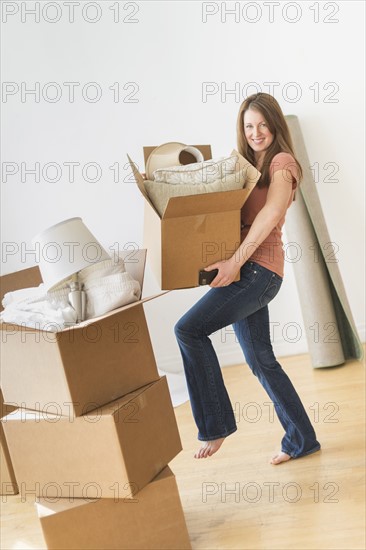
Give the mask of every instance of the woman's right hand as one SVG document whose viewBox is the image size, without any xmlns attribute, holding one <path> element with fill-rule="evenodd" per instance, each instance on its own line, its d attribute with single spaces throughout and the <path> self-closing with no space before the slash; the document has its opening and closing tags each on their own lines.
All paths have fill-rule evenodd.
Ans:
<svg viewBox="0 0 366 550">
<path fill-rule="evenodd" d="M 145 180 L 147 179 L 146 174 L 147 173 L 141 173 L 142 178 Z"/>
<path fill-rule="evenodd" d="M 218 273 L 209 286 L 213 288 L 217 288 L 226 286 L 230 285 L 234 281 L 241 266 L 238 262 L 235 255 L 227 260 L 217 262 L 206 267 L 204 271 L 210 271 L 214 269 L 219 269 Z"/>
</svg>

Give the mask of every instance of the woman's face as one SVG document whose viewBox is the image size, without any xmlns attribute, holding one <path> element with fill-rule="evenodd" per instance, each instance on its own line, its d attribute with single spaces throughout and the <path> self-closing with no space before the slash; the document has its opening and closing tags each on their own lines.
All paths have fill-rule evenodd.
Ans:
<svg viewBox="0 0 366 550">
<path fill-rule="evenodd" d="M 258 159 L 262 157 L 267 149 L 273 141 L 274 137 L 272 133 L 271 133 L 263 116 L 259 111 L 249 108 L 244 115 L 244 134 L 249 145 L 253 150 L 255 154 L 255 158 Z"/>
</svg>

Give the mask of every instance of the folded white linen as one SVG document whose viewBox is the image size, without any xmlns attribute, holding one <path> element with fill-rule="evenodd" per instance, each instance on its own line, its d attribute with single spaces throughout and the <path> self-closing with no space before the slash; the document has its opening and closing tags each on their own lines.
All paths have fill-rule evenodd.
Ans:
<svg viewBox="0 0 366 550">
<path fill-rule="evenodd" d="M 44 285 L 42 282 L 38 287 L 26 288 L 8 292 L 4 296 L 2 303 L 4 308 L 15 302 L 23 301 L 24 300 L 28 302 L 34 300 L 41 299 L 41 300 L 45 299 L 46 294 L 44 289 Z"/>
<path fill-rule="evenodd" d="M 238 171 L 214 182 L 209 184 L 180 184 L 172 185 L 162 182 L 147 180 L 144 181 L 144 187 L 155 208 L 161 217 L 163 216 L 170 198 L 175 197 L 216 192 L 224 192 L 243 188 L 250 176 L 246 167 Z"/>
<path fill-rule="evenodd" d="M 45 292 L 43 282 L 39 287 L 27 288 L 6 293 L 2 302 L 5 309 L 0 313 L 0 320 L 5 323 L 10 323 L 46 331 L 56 332 L 61 330 L 74 323 L 76 319 L 75 310 L 70 311 L 70 305 L 68 302 L 68 295 L 69 289 L 66 287 L 51 293 Z"/>
<path fill-rule="evenodd" d="M 9 292 L 4 297 L 2 303 L 5 309 L 0 313 L 0 321 L 54 332 L 74 324 L 76 320 L 76 313 L 70 305 L 68 298 L 70 288 L 67 283 L 62 287 L 47 293 L 42 282 L 39 287 L 27 288 Z M 125 269 L 124 261 L 120 256 L 91 265 L 79 272 L 79 280 L 83 285 L 86 296 L 86 320 L 91 319 L 128 304 L 139 300 L 141 295 L 141 286 Z"/>
<path fill-rule="evenodd" d="M 226 176 L 234 173 L 238 157 L 237 155 L 226 157 L 220 157 L 216 159 L 210 159 L 205 161 L 183 165 L 173 166 L 155 170 L 153 174 L 155 182 L 175 184 L 209 184 L 220 180 L 224 180 Z"/>
</svg>

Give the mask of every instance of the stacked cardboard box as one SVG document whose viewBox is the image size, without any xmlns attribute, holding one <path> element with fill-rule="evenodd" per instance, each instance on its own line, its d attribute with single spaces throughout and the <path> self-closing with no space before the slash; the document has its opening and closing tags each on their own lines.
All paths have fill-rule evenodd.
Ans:
<svg viewBox="0 0 366 550">
<path fill-rule="evenodd" d="M 175 478 L 170 468 L 166 468 L 138 493 L 134 499 L 100 499 L 87 501 L 82 499 L 78 499 L 64 507 L 64 500 L 54 503 L 41 499 L 37 504 L 38 512 L 48 548 L 54 550 L 70 548 L 101 549 L 187 549 L 191 548 L 183 514 Z M 87 531 L 79 528 L 83 524 L 87 524 Z M 74 545 L 70 547 L 70 539 Z"/>
<path fill-rule="evenodd" d="M 38 512 L 48 548 L 191 548 L 174 475 L 166 466 L 182 449 L 166 379 L 158 374 L 143 307 L 144 299 L 102 316 L 56 333 L 6 324 L 2 324 L 2 383 L 5 401 L 18 407 L 2 420 L 22 498 L 36 495 Z M 39 284 L 40 278 L 37 268 L 2 277 L 2 292 Z M 125 266 L 142 285 L 146 251 L 139 251 L 137 263 Z"/>
</svg>

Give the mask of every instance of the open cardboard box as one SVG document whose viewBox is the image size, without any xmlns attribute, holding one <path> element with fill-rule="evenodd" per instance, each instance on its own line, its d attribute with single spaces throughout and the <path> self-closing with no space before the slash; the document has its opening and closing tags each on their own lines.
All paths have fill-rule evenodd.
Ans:
<svg viewBox="0 0 366 550">
<path fill-rule="evenodd" d="M 133 500 L 113 499 L 99 499 L 95 501 L 80 499 L 58 499 L 55 503 L 41 498 L 36 504 L 37 510 L 47 547 L 50 550 L 83 548 L 93 550 L 118 549 L 178 549 L 190 549 L 191 546 L 174 474 L 168 466 L 137 494 Z"/>
<path fill-rule="evenodd" d="M 30 494 L 45 498 L 131 498 L 157 475 L 182 449 L 181 441 L 165 375 L 157 381 L 87 414 L 76 418 L 68 418 L 25 409 L 18 409 L 1 419 L 3 425 L 21 495 L 25 497 Z"/>
<path fill-rule="evenodd" d="M 0 495 L 13 495 L 18 493 L 18 489 L 16 480 L 11 460 L 5 435 L 2 424 L 0 424 Z M 4 404 L 3 395 L 0 388 L 0 419 L 14 411 L 14 407 Z"/>
<path fill-rule="evenodd" d="M 143 303 L 157 296 L 152 296 L 108 312 L 102 316 L 88 320 L 58 332 L 49 332 L 12 324 L 0 323 L 2 340 L 1 353 L 1 384 L 5 402 L 17 407 L 39 410 L 70 417 L 78 416 L 118 398 L 159 378 L 155 359 L 144 312 Z M 7 291 L 39 285 L 42 281 L 38 267 L 35 267 L 0 277 L 1 299 Z M 146 250 L 136 250 L 131 256 L 131 251 L 125 251 L 126 270 L 143 286 Z"/>
<path fill-rule="evenodd" d="M 241 230 L 240 211 L 259 178 L 260 174 L 250 163 L 235 151 L 231 152 L 238 155 L 237 171 L 246 168 L 252 172 L 243 189 L 170 198 L 162 218 L 157 212 L 145 189 L 143 177 L 132 160 L 128 157 L 136 183 L 145 200 L 144 227 L 144 246 L 149 252 L 149 262 L 161 289 L 168 290 L 197 287 L 198 283 L 199 271 L 211 264 L 226 259 L 234 253 L 240 244 Z M 202 153 L 205 160 L 212 158 L 210 145 L 195 145 Z M 149 156 L 156 147 L 144 147 L 145 166 Z"/>
</svg>

